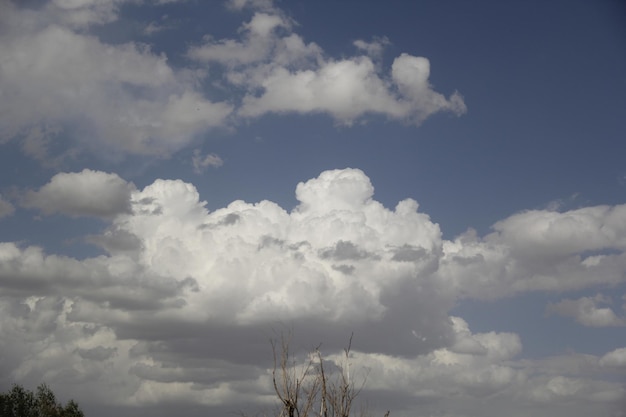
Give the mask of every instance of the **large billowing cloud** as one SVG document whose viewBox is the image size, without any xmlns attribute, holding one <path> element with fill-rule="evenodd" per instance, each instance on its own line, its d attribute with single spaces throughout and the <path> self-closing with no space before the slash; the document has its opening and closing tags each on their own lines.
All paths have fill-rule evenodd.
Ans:
<svg viewBox="0 0 626 417">
<path fill-rule="evenodd" d="M 243 397 L 259 406 L 271 399 L 271 353 L 266 340 L 282 329 L 295 329 L 297 347 L 312 348 L 321 341 L 330 361 L 339 360 L 340 349 L 351 332 L 355 331 L 353 367 L 369 373 L 366 396 L 382 403 L 392 398 L 399 408 L 419 403 L 426 416 L 445 409 L 451 415 L 487 415 L 514 403 L 518 412 L 539 415 L 583 415 L 605 412 L 625 394 L 622 386 L 610 377 L 614 365 L 624 363 L 621 349 L 599 356 L 571 354 L 543 360 L 519 359 L 524 343 L 515 333 L 473 333 L 465 321 L 448 313 L 460 297 L 497 297 L 534 289 L 582 288 L 600 282 L 623 282 L 625 268 L 617 264 L 585 274 L 607 258 L 624 256 L 621 229 L 625 212 L 622 207 L 593 207 L 562 213 L 537 211 L 514 215 L 494 225 L 494 233 L 481 238 L 469 232 L 450 242 L 442 239 L 440 230 L 411 198 L 400 202 L 391 210 L 374 199 L 374 188 L 365 174 L 357 169 L 331 170 L 296 186 L 297 207 L 289 212 L 269 200 L 251 204 L 240 200 L 210 213 L 194 186 L 179 180 L 158 180 L 139 191 L 114 174 L 92 171 L 58 175 L 31 196 L 33 206 L 72 216 L 88 214 L 111 218 L 103 233 L 87 238 L 104 250 L 104 255 L 80 260 L 46 253 L 40 248 L 8 242 L 0 244 L 0 323 L 2 327 L 0 376 L 33 384 L 45 379 L 81 401 L 124 406 L 176 403 L 203 404 L 236 411 Z M 550 226 L 539 227 L 546 241 L 566 239 L 569 246 L 556 252 L 531 250 L 535 234 L 507 234 L 520 223 L 537 224 L 550 217 Z M 121 203 L 98 213 L 88 197 L 118 196 Z M 566 219 L 587 219 L 589 226 L 576 235 Z M 561 314 L 579 314 L 563 301 L 551 308 Z M 534 284 L 540 272 L 551 285 Z M 613 254 L 583 255 L 600 248 Z M 64 206 L 53 196 L 63 195 Z"/>
<path fill-rule="evenodd" d="M 192 279 L 197 288 L 185 297 L 186 304 L 166 314 L 172 321 L 188 316 L 200 321 L 247 326 L 284 320 L 289 321 L 312 320 L 332 327 L 339 323 L 352 323 L 356 327 L 393 320 L 398 337 L 411 343 L 405 345 L 372 338 L 371 346 L 388 344 L 401 353 L 416 353 L 443 344 L 449 335 L 450 327 L 446 312 L 452 300 L 432 277 L 441 248 L 440 228 L 417 210 L 417 203 L 411 200 L 402 201 L 393 212 L 372 199 L 373 189 L 366 176 L 359 170 L 326 171 L 316 179 L 298 185 L 296 195 L 302 203 L 290 213 L 268 200 L 253 204 L 237 201 L 222 209 L 209 214 L 194 187 L 180 181 L 159 180 L 132 196 L 132 213 L 117 215 L 108 231 L 98 240 L 113 257 L 122 256 L 132 259 L 146 271 L 170 277 L 180 284 Z M 419 328 L 424 340 L 412 335 Z M 122 240 L 136 245 L 117 245 Z"/>
</svg>

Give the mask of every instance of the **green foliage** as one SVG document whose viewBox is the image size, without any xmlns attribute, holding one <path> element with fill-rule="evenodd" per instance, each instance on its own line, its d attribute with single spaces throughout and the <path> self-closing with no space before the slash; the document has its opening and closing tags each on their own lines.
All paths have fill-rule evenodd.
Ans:
<svg viewBox="0 0 626 417">
<path fill-rule="evenodd" d="M 71 400 L 64 406 L 56 400 L 55 394 L 52 391 L 46 384 L 41 384 L 34 393 L 17 384 L 8 392 L 4 393 L 0 393 L 0 417 L 84 417 L 84 414 L 75 401 Z"/>
</svg>

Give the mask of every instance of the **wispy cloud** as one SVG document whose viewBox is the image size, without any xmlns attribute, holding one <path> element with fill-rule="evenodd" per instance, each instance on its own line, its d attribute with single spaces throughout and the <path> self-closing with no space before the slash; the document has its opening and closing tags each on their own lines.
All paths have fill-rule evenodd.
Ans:
<svg viewBox="0 0 626 417">
<path fill-rule="evenodd" d="M 14 206 L 0 195 L 0 218 L 8 216 L 14 213 Z"/>
<path fill-rule="evenodd" d="M 202 154 L 200 149 L 195 149 L 193 153 L 192 160 L 193 167 L 195 173 L 200 174 L 208 167 L 218 168 L 224 164 L 223 160 L 217 155 L 213 153 L 209 153 L 205 155 Z"/>
</svg>

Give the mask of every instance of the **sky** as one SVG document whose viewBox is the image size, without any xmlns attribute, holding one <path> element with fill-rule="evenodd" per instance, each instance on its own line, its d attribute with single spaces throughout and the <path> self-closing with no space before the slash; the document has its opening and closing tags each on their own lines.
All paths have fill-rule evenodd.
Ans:
<svg viewBox="0 0 626 417">
<path fill-rule="evenodd" d="M 626 416 L 626 6 L 619 0 L 494 1 L 218 0 L 0 0 L 0 391 L 19 383 L 31 389 L 45 381 L 62 400 L 76 399 L 88 416 L 218 416 L 269 413 L 274 409 L 271 340 L 289 333 L 297 365 L 318 345 L 328 364 L 337 363 L 352 334 L 350 366 L 365 383 L 360 397 L 374 415 L 417 417 Z"/>
</svg>

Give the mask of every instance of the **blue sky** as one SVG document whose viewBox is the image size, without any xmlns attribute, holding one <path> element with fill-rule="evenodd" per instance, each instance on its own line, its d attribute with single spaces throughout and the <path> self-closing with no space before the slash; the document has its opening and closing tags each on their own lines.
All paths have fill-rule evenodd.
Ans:
<svg viewBox="0 0 626 417">
<path fill-rule="evenodd" d="M 626 361 L 626 169 L 623 156 L 626 116 L 626 10 L 620 1 L 481 2 L 447 1 L 331 1 L 55 0 L 0 3 L 0 351 L 0 389 L 17 382 L 32 387 L 45 380 L 63 398 L 74 397 L 92 415 L 166 415 L 171 406 L 190 416 L 268 409 L 267 394 L 271 394 L 269 337 L 284 326 L 295 329 L 295 344 L 303 352 L 322 343 L 331 362 L 353 331 L 353 363 L 370 373 L 363 395 L 376 414 L 390 408 L 396 416 L 624 416 Z"/>
</svg>

